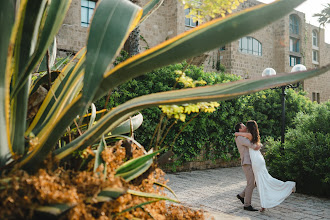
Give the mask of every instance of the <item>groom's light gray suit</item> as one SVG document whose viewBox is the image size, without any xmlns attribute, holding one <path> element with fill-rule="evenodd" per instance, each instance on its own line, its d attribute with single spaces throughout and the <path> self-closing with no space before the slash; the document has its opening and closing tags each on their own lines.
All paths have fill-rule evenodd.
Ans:
<svg viewBox="0 0 330 220">
<path fill-rule="evenodd" d="M 255 187 L 255 179 L 254 174 L 252 168 L 250 156 L 249 152 L 249 148 L 255 149 L 255 145 L 250 142 L 250 140 L 244 137 L 240 136 L 239 136 L 235 138 L 236 144 L 240 154 L 241 162 L 242 167 L 246 177 L 247 182 L 247 186 L 246 187 L 239 195 L 244 198 L 244 206 L 246 207 L 251 205 L 251 201 L 253 190 Z"/>
</svg>

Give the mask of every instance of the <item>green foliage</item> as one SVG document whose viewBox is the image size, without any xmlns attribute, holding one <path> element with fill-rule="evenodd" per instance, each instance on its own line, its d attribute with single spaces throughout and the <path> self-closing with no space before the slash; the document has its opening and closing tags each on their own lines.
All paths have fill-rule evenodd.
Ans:
<svg viewBox="0 0 330 220">
<path fill-rule="evenodd" d="M 248 96 L 242 97 L 242 100 L 244 108 L 245 117 L 243 121 L 250 120 L 256 120 L 260 131 L 260 135 L 263 141 L 264 137 L 271 136 L 275 138 L 280 137 L 281 133 L 282 119 L 282 94 L 281 87 L 277 89 L 271 89 L 262 91 Z M 297 113 L 298 112 L 311 113 L 313 104 L 307 97 L 303 96 L 306 94 L 302 90 L 286 89 L 285 114 L 285 123 L 287 128 L 293 128 L 293 120 Z"/>
<path fill-rule="evenodd" d="M 288 130 L 283 148 L 281 146 L 280 142 L 272 139 L 268 139 L 266 158 L 270 173 L 276 177 L 283 180 L 292 180 L 297 182 L 297 190 L 304 193 L 322 196 L 330 196 L 330 127 L 327 122 L 330 120 L 330 103 L 328 102 L 324 104 L 315 104 L 313 111 L 308 114 L 301 112 L 294 118 L 294 123 L 295 127 Z"/>
<path fill-rule="evenodd" d="M 329 2 L 326 6 L 325 4 L 325 8 L 319 13 L 314 14 L 313 17 L 318 17 L 318 21 L 320 24 L 321 25 L 325 26 L 326 23 L 330 23 L 330 4 Z"/>
<path fill-rule="evenodd" d="M 262 91 L 230 100 L 219 102 L 220 106 L 214 113 L 201 113 L 187 125 L 181 122 L 175 123 L 165 138 L 163 145 L 167 146 L 171 146 L 172 142 L 184 126 L 186 126 L 176 141 L 173 147 L 174 157 L 178 159 L 173 166 L 177 166 L 187 161 L 193 161 L 200 155 L 202 151 L 206 154 L 204 159 L 222 159 L 226 160 L 237 159 L 239 155 L 235 144 L 233 135 L 235 123 L 240 121 L 245 122 L 251 119 L 257 120 L 263 143 L 268 135 L 278 140 L 281 130 L 281 116 L 282 112 L 281 97 L 281 88 L 276 89 L 270 89 Z M 149 93 L 178 89 L 185 86 L 181 83 L 176 84 L 176 70 L 182 71 L 186 67 L 186 62 L 168 66 L 151 72 L 142 77 L 139 77 L 119 86 L 115 91 L 115 95 L 111 95 L 108 108 L 114 107 L 135 97 Z M 286 128 L 294 128 L 293 119 L 298 111 L 309 113 L 313 110 L 313 103 L 306 97 L 304 92 L 300 90 L 286 89 Z M 136 131 L 135 138 L 144 146 L 148 147 L 159 122 L 162 112 L 158 107 L 143 109 L 144 121 L 139 130 Z M 212 72 L 204 72 L 202 68 L 190 64 L 185 70 L 186 75 L 195 80 L 204 80 L 210 85 L 240 80 L 239 76 L 229 74 Z M 176 121 L 170 118 L 167 122 L 163 120 L 163 124 L 167 123 L 167 127 Z M 105 96 L 96 104 L 100 107 L 104 105 Z M 187 115 L 186 122 L 191 120 L 196 114 Z M 175 84 L 177 88 L 172 88 Z"/>
<path fill-rule="evenodd" d="M 67 63 L 53 83 L 49 82 L 49 91 L 31 122 L 26 120 L 28 105 L 31 75 L 46 53 L 61 25 L 71 2 L 67 0 L 48 1 L 44 0 L 30 1 L 19 1 L 11 0 L 5 2 L 0 9 L 1 18 L 0 55 L 0 169 L 9 173 L 13 168 L 34 172 L 43 166 L 43 161 L 49 158 L 59 161 L 70 158 L 75 151 L 95 146 L 105 135 L 114 130 L 129 117 L 142 109 L 167 104 L 178 104 L 226 100 L 283 84 L 288 84 L 321 74 L 329 70 L 330 66 L 320 69 L 275 77 L 270 81 L 262 78 L 248 81 L 240 81 L 234 84 L 226 84 L 167 92 L 162 92 L 172 89 L 170 85 L 158 80 L 160 79 L 174 83 L 172 75 L 167 76 L 165 72 L 159 72 L 157 76 L 142 76 L 152 70 L 193 57 L 236 40 L 267 25 L 285 15 L 304 0 L 279 0 L 271 5 L 266 5 L 242 12 L 224 19 L 216 19 L 211 22 L 193 30 L 182 34 L 136 56 L 130 58 L 118 65 L 114 62 L 131 31 L 162 4 L 162 0 L 151 0 L 143 9 L 127 0 L 108 0 L 98 1 L 88 33 L 87 46 L 80 51 Z M 79 126 L 79 122 L 84 122 L 84 116 L 92 103 L 108 93 L 112 91 L 111 107 L 121 103 L 102 116 L 88 127 Z M 196 144 L 187 139 L 188 132 L 183 133 L 182 138 L 178 139 L 178 146 L 196 145 L 187 152 L 182 152 L 183 158 L 187 160 L 196 155 L 209 139 L 206 134 L 209 130 L 206 126 L 197 133 L 205 137 L 201 143 Z M 210 75 L 200 72 L 200 77 L 213 84 L 229 81 L 235 77 Z M 129 179 L 134 178 L 143 173 L 152 162 L 151 158 L 148 163 L 130 170 Z M 103 140 L 97 155 L 101 155 L 101 150 L 108 148 Z M 130 91 L 117 89 L 124 82 Z M 136 80 L 128 81 L 137 77 L 145 83 L 140 83 Z M 79 132 L 71 136 L 72 127 Z M 96 111 L 92 111 L 93 118 L 97 118 Z M 187 127 L 187 131 L 193 131 L 191 127 Z M 99 167 L 100 160 L 94 165 Z M 179 84 L 177 90 L 184 86 Z M 207 124 L 208 120 L 204 119 L 203 123 Z"/>
</svg>

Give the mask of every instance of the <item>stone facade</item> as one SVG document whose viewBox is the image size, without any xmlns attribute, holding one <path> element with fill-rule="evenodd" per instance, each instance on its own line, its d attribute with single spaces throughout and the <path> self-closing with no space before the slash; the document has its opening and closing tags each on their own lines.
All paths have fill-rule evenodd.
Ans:
<svg viewBox="0 0 330 220">
<path fill-rule="evenodd" d="M 63 23 L 57 35 L 57 46 L 59 51 L 59 55 L 62 55 L 64 53 L 75 53 L 85 46 L 88 33 L 88 27 L 81 27 L 81 0 L 72 0 L 72 2 Z"/>
<path fill-rule="evenodd" d="M 262 56 L 250 54 L 240 52 L 238 40 L 224 46 L 224 50 L 217 49 L 203 54 L 198 57 L 193 59 L 193 64 L 203 64 L 205 71 L 216 71 L 218 62 L 226 67 L 226 72 L 239 75 L 245 78 L 252 78 L 259 77 L 264 69 L 268 67 L 274 68 L 278 74 L 291 71 L 290 61 L 289 56 L 294 56 L 299 58 L 301 63 L 305 65 L 308 69 L 323 66 L 329 63 L 330 59 L 330 45 L 324 42 L 325 33 L 324 29 L 305 23 L 305 13 L 293 11 L 290 14 L 271 24 L 262 29 L 248 35 L 262 44 Z M 140 42 L 141 51 L 159 44 L 191 28 L 185 25 L 185 16 L 183 6 L 176 0 L 166 0 L 140 27 L 140 33 L 143 38 Z M 58 48 L 60 53 L 76 52 L 83 47 L 86 43 L 88 28 L 81 26 L 80 19 L 81 12 L 80 9 L 81 0 L 72 0 L 72 3 L 63 25 L 58 34 Z M 318 77 L 313 78 L 304 81 L 303 85 L 308 97 L 313 100 L 323 102 L 330 99 L 330 71 Z M 318 63 L 312 61 L 312 50 L 313 52 L 312 35 L 312 31 L 316 31 L 318 35 Z M 294 14 L 299 22 L 299 34 L 290 35 L 290 20 L 289 16 Z M 290 52 L 290 36 L 300 41 L 299 48 L 299 52 Z M 248 0 L 240 5 L 239 10 L 255 6 L 262 3 L 255 0 Z M 142 6 L 150 0 L 141 0 L 137 3 Z"/>
</svg>

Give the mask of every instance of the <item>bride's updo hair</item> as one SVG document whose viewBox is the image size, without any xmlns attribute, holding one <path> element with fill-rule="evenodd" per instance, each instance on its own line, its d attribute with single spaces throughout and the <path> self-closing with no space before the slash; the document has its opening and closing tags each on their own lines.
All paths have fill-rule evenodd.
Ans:
<svg viewBox="0 0 330 220">
<path fill-rule="evenodd" d="M 246 124 L 247 130 L 252 134 L 252 138 L 251 142 L 254 144 L 256 144 L 260 143 L 260 137 L 257 122 L 253 120 L 249 120 Z"/>
</svg>

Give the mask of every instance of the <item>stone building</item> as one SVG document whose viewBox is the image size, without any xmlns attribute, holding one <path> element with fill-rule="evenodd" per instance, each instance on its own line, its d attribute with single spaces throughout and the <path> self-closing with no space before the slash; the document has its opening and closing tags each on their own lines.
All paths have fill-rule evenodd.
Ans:
<svg viewBox="0 0 330 220">
<path fill-rule="evenodd" d="M 315 26 L 306 23 L 304 13 L 294 10 L 290 14 L 271 24 L 266 27 L 222 47 L 206 53 L 194 58 L 192 62 L 197 65 L 204 65 L 205 71 L 215 71 L 219 70 L 219 64 L 225 66 L 226 72 L 234 74 L 240 75 L 244 78 L 253 78 L 261 75 L 262 71 L 268 67 L 274 68 L 278 74 L 285 72 L 290 72 L 293 66 L 300 63 L 305 65 L 308 69 L 323 66 L 330 62 L 330 44 L 325 43 L 325 30 Z M 143 38 L 140 42 L 140 46 L 142 51 L 149 47 L 153 47 L 164 41 L 195 27 L 198 24 L 185 17 L 189 10 L 184 8 L 177 0 L 166 0 L 155 13 L 150 16 L 140 27 L 140 33 Z M 85 45 L 88 33 L 89 20 L 92 16 L 95 5 L 95 1 L 80 0 L 72 0 L 72 3 L 62 26 L 57 36 L 59 53 L 76 52 Z M 323 102 L 330 99 L 330 71 L 325 74 L 304 81 L 303 86 L 309 98 L 314 101 Z M 248 0 L 240 5 L 239 10 L 251 7 L 262 3 L 255 0 Z M 150 0 L 138 0 L 140 6 L 145 4 Z"/>
</svg>

